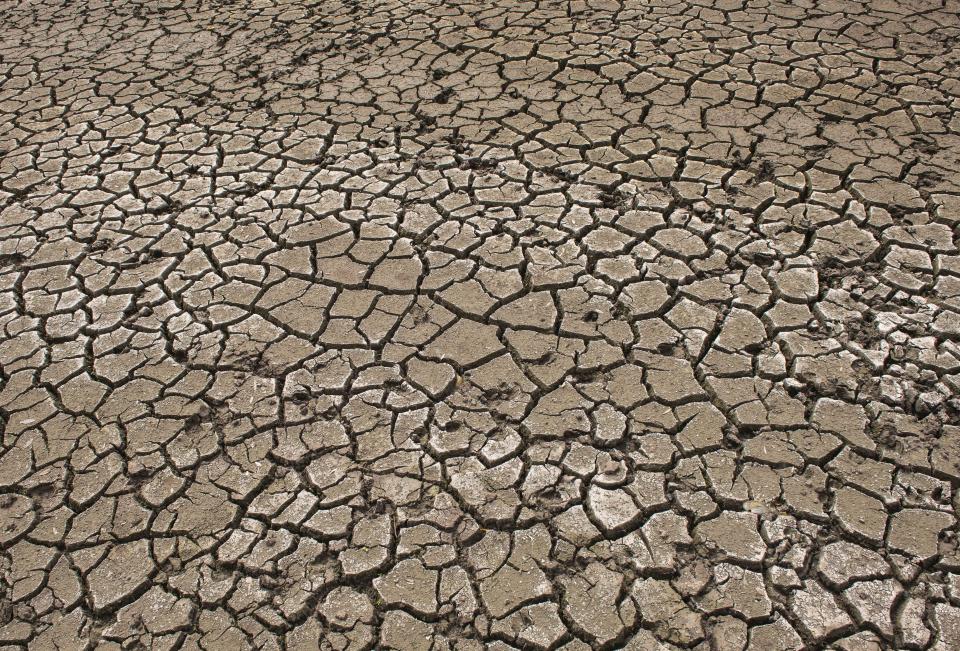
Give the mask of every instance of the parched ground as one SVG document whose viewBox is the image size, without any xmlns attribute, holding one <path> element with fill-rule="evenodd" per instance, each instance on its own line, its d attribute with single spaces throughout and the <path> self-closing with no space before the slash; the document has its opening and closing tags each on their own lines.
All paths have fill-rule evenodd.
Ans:
<svg viewBox="0 0 960 651">
<path fill-rule="evenodd" d="M 176 2 L 2 0 L 0 21 L 0 649 L 283 649 L 751 651 L 960 649 L 960 2 L 948 1 L 648 1 L 260 0 Z"/>
</svg>

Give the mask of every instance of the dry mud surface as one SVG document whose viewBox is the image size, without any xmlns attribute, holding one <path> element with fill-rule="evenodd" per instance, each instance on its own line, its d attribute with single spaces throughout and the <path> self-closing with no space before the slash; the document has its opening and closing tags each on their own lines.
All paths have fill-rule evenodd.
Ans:
<svg viewBox="0 0 960 651">
<path fill-rule="evenodd" d="M 959 2 L 574 1 L 72 2 L 6 0 L 0 9 L 0 649 L 283 649 L 751 651 L 960 649 L 960 253 L 960 6 Z"/>
</svg>

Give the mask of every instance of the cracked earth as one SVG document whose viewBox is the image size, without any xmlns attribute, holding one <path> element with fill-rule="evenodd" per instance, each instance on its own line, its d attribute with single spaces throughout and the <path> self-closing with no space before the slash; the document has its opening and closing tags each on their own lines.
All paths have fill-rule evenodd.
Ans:
<svg viewBox="0 0 960 651">
<path fill-rule="evenodd" d="M 0 649 L 281 649 L 751 651 L 960 649 L 960 5 L 955 1 L 571 1 L 73 2 L 7 0 L 0 16 Z"/>
</svg>

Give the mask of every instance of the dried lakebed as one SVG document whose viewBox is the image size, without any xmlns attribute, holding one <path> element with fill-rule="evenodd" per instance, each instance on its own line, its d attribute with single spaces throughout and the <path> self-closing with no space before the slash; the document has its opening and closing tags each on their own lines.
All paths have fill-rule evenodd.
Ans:
<svg viewBox="0 0 960 651">
<path fill-rule="evenodd" d="M 590 1 L 495 2 L 373 1 L 69 2 L 20 0 L 0 4 L 0 649 L 548 650 L 627 649 L 635 651 L 950 650 L 960 649 L 960 252 L 960 6 L 959 2 Z"/>
</svg>

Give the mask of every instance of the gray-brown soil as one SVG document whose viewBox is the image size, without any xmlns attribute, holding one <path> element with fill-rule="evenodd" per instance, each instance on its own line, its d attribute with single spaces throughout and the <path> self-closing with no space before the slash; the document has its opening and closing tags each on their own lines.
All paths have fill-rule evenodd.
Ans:
<svg viewBox="0 0 960 651">
<path fill-rule="evenodd" d="M 957 0 L 701 1 L 222 0 L 218 2 L 3 0 L 0 17 L 0 649 L 404 650 L 627 649 L 635 651 L 954 650 L 960 648 L 960 4 Z"/>
</svg>

